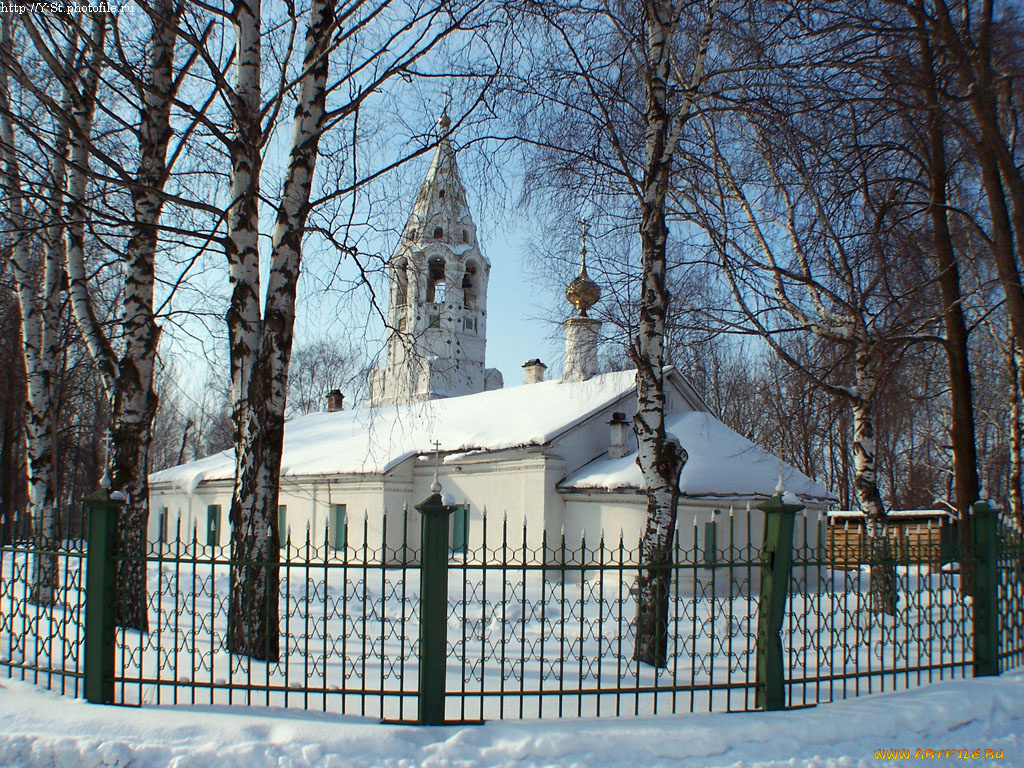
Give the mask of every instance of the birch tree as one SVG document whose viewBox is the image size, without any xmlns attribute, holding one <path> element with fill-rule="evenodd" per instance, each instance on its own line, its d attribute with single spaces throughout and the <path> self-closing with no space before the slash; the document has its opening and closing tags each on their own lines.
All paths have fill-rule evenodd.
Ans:
<svg viewBox="0 0 1024 768">
<path fill-rule="evenodd" d="M 117 576 L 117 623 L 144 631 L 148 626 L 145 572 L 145 541 L 148 512 L 148 448 L 156 398 L 152 382 L 159 334 L 154 315 L 154 279 L 165 184 L 168 178 L 167 153 L 171 139 L 170 112 L 176 90 L 174 58 L 181 4 L 172 0 L 141 4 L 150 31 L 140 44 L 144 60 L 127 59 L 125 39 L 135 26 L 118 32 L 117 45 L 108 51 L 108 31 L 120 21 L 101 6 L 74 20 L 58 21 L 26 14 L 19 20 L 34 54 L 66 93 L 66 103 L 50 98 L 16 56 L 5 57 L 5 67 L 62 125 L 69 146 L 66 182 L 58 180 L 47 189 L 52 204 L 62 206 L 59 226 L 47 243 L 64 255 L 71 303 L 78 326 L 98 370 L 111 410 L 112 445 L 109 459 L 112 490 L 123 492 L 126 502 L 118 523 L 119 548 L 126 558 L 119 560 Z M 97 184 L 112 184 L 128 193 L 132 212 L 125 218 L 126 246 L 117 256 L 124 276 L 120 299 L 120 315 L 112 333 L 102 321 L 89 275 L 87 233 L 98 215 L 90 199 Z M 110 93 L 139 94 L 135 126 L 106 109 L 104 116 L 134 134 L 137 163 L 125 165 L 99 139 L 94 128 L 101 89 Z M 66 38 L 75 54 L 65 60 L 57 54 Z"/>
<path fill-rule="evenodd" d="M 917 261 L 907 256 L 894 215 L 894 200 L 903 199 L 897 184 L 882 181 L 900 174 L 890 166 L 877 167 L 864 163 L 862 149 L 870 137 L 828 117 L 819 132 L 805 121 L 795 125 L 782 104 L 762 104 L 762 121 L 745 122 L 730 139 L 743 148 L 742 161 L 724 151 L 717 132 L 709 128 L 717 181 L 721 186 L 720 209 L 704 223 L 735 301 L 738 318 L 727 322 L 754 330 L 782 360 L 817 386 L 846 402 L 852 411 L 853 485 L 859 509 L 865 516 L 871 570 L 871 610 L 894 615 L 896 608 L 895 569 L 886 527 L 887 512 L 879 488 L 874 406 L 895 354 L 908 346 L 933 337 L 929 317 L 920 318 L 918 290 L 929 281 Z M 787 337 L 810 333 L 830 346 L 833 352 L 812 365 L 792 354 Z M 848 155 L 841 149 L 849 142 L 854 146 Z"/>
<path fill-rule="evenodd" d="M 358 119 L 367 102 L 391 81 L 416 75 L 416 67 L 442 40 L 463 27 L 481 4 L 424 1 L 405 5 L 384 0 L 370 4 L 313 0 L 306 13 L 305 40 L 299 76 L 266 99 L 261 85 L 265 69 L 262 48 L 266 22 L 259 0 L 237 0 L 231 14 L 235 40 L 233 84 L 226 91 L 232 123 L 227 145 L 230 165 L 230 198 L 224 242 L 232 290 L 227 319 L 229 340 L 236 468 L 230 514 L 232 559 L 237 565 L 232 569 L 228 648 L 261 660 L 279 658 L 278 608 L 280 532 L 278 528 L 277 500 L 296 299 L 307 216 L 319 203 L 311 198 L 321 138 L 327 130 L 349 131 L 356 143 Z M 261 174 L 270 130 L 266 122 L 294 88 L 295 104 L 289 153 L 274 213 L 265 286 L 260 277 L 260 226 Z M 350 195 L 386 169 L 379 167 L 356 173 L 349 188 L 331 191 L 329 198 Z M 393 168 L 406 158 L 401 156 L 386 164 Z"/>
<path fill-rule="evenodd" d="M 675 436 L 666 433 L 664 377 L 666 318 L 670 310 L 671 297 L 666 279 L 668 230 L 666 218 L 666 202 L 679 133 L 691 117 L 704 88 L 704 66 L 715 18 L 715 0 L 704 11 L 705 19 L 689 78 L 673 67 L 673 37 L 682 13 L 690 9 L 673 2 L 644 2 L 643 13 L 646 28 L 645 77 L 646 101 L 644 155 L 641 184 L 638 189 L 642 259 L 641 298 L 637 335 L 630 341 L 630 356 L 637 369 L 637 411 L 633 422 L 638 445 L 637 463 L 643 476 L 647 497 L 646 523 L 640 546 L 644 569 L 640 572 L 634 659 L 660 668 L 667 663 L 669 594 L 681 471 L 688 457 Z M 671 103 L 670 90 L 682 89 L 682 97 Z"/>
<path fill-rule="evenodd" d="M 56 439 L 54 378 L 59 349 L 60 287 L 63 268 L 61 213 L 59 202 L 52 195 L 39 200 L 28 194 L 18 154 L 26 136 L 17 137 L 12 120 L 13 109 L 7 73 L 0 69 L 0 155 L 9 239 L 8 258 L 17 289 L 27 393 L 24 412 L 30 513 L 35 524 L 36 546 L 40 553 L 34 557 L 30 600 L 42 604 L 53 603 L 57 579 L 56 557 L 44 554 L 55 546 L 56 489 L 55 463 Z M 47 174 L 50 188 L 62 186 L 65 172 L 64 157 L 68 131 L 58 126 L 52 154 L 42 165 L 43 172 Z M 0 45 L 3 57 L 9 60 L 15 55 L 11 17 L 7 14 L 0 23 Z M 42 281 L 36 268 L 38 252 L 43 254 Z"/>
<path fill-rule="evenodd" d="M 713 34 L 723 17 L 715 0 L 691 2 L 644 0 L 591 8 L 572 3 L 516 3 L 522 20 L 524 57 L 519 76 L 512 75 L 508 88 L 518 118 L 516 131 L 532 148 L 527 184 L 529 198 L 557 201 L 559 207 L 586 205 L 598 208 L 607 228 L 628 229 L 642 256 L 639 273 L 630 276 L 637 281 L 639 301 L 628 349 L 637 373 L 637 412 L 633 423 L 639 447 L 638 461 L 647 492 L 647 519 L 640 546 L 643 567 L 639 576 L 635 658 L 643 663 L 664 667 L 667 659 L 668 591 L 681 471 L 687 458 L 677 439 L 666 433 L 664 379 L 666 322 L 673 309 L 667 253 L 670 237 L 666 197 L 679 164 L 690 162 L 679 146 L 713 79 L 706 68 Z"/>
<path fill-rule="evenodd" d="M 261 14 L 259 0 L 234 3 L 236 82 L 232 103 L 234 135 L 231 147 L 231 206 L 228 210 L 227 255 L 234 289 L 228 319 L 235 432 L 236 468 L 230 515 L 232 560 L 228 648 L 260 659 L 277 660 L 279 652 L 278 612 L 280 532 L 275 524 L 284 422 L 284 411 L 302 236 L 325 111 L 328 53 L 333 44 L 336 21 L 334 0 L 315 0 L 311 5 L 289 160 L 272 238 L 271 267 L 264 315 L 260 309 L 259 244 L 259 179 L 262 147 Z"/>
</svg>

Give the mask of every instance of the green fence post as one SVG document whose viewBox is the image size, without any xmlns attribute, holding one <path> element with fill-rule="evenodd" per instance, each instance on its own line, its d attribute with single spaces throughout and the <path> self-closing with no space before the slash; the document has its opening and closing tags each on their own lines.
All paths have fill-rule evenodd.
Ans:
<svg viewBox="0 0 1024 768">
<path fill-rule="evenodd" d="M 114 703 L 114 667 L 115 633 L 114 611 L 115 597 L 115 554 L 117 535 L 117 521 L 123 501 L 112 497 L 108 489 L 102 488 L 85 498 L 84 506 L 89 528 L 86 592 L 84 683 L 85 698 L 91 703 L 110 704 Z"/>
<path fill-rule="evenodd" d="M 445 720 L 445 692 L 447 628 L 447 590 L 449 515 L 455 507 L 444 503 L 440 494 L 435 492 L 415 508 L 422 514 L 421 530 L 420 638 L 419 653 L 418 723 L 425 725 L 443 725 Z"/>
<path fill-rule="evenodd" d="M 974 553 L 974 590 L 972 611 L 974 652 L 973 673 L 974 677 L 999 675 L 998 561 L 997 546 L 997 510 L 992 508 L 983 498 L 974 504 L 971 511 L 972 538 Z"/>
<path fill-rule="evenodd" d="M 785 709 L 785 679 L 783 667 L 781 635 L 792 560 L 794 521 L 795 513 L 804 508 L 802 504 L 784 503 L 781 490 L 776 495 L 756 506 L 765 513 L 758 613 L 756 668 L 756 706 L 766 710 Z"/>
</svg>

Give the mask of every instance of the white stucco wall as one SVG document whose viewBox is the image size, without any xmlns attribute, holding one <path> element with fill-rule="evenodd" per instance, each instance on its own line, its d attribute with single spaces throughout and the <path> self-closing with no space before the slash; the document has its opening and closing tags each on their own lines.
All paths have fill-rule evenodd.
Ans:
<svg viewBox="0 0 1024 768">
<path fill-rule="evenodd" d="M 697 578 L 706 586 L 711 582 L 714 569 L 716 593 L 729 594 L 729 562 L 755 563 L 763 543 L 764 513 L 746 499 L 697 499 L 683 497 L 679 503 L 677 522 L 677 539 L 681 562 L 692 562 L 697 558 L 696 569 L 679 569 L 678 574 L 690 587 Z M 603 537 L 606 548 L 618 550 L 620 539 L 625 553 L 637 552 L 646 521 L 646 496 L 634 491 L 615 491 L 591 490 L 565 493 L 565 531 L 568 548 L 573 549 L 585 542 L 588 549 L 599 545 Z M 797 553 L 820 553 L 824 542 L 824 506 L 811 503 L 795 520 L 793 540 Z M 716 551 L 714 557 L 716 569 L 699 567 L 705 558 L 706 525 L 713 521 L 715 525 Z M 755 589 L 759 581 L 759 568 L 742 565 L 730 574 L 733 581 L 749 580 Z M 814 569 L 802 569 L 800 575 L 809 588 L 814 588 L 817 576 Z"/>
</svg>

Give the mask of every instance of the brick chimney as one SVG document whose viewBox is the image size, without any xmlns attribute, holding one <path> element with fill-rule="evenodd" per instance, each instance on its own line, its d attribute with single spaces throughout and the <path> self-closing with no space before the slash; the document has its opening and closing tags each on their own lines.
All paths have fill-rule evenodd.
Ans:
<svg viewBox="0 0 1024 768">
<path fill-rule="evenodd" d="M 344 394 L 338 389 L 334 389 L 327 393 L 327 408 L 328 412 L 334 412 L 343 410 Z"/>
<path fill-rule="evenodd" d="M 628 431 L 630 427 L 630 423 L 623 412 L 614 412 L 609 423 L 610 429 L 610 436 L 608 454 L 609 458 L 619 458 L 624 456 L 630 452 L 630 445 L 628 439 Z"/>
<path fill-rule="evenodd" d="M 522 366 L 524 370 L 524 384 L 530 384 L 544 381 L 544 373 L 547 366 L 538 359 L 535 358 L 528 361 Z"/>
</svg>

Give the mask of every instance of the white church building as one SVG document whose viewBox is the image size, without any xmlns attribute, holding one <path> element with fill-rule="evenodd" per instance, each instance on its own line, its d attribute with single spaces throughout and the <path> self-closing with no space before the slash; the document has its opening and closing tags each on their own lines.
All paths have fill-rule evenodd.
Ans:
<svg viewBox="0 0 1024 768">
<path fill-rule="evenodd" d="M 451 523 L 453 551 L 499 545 L 504 529 L 517 545 L 539 546 L 546 530 L 548 540 L 595 544 L 602 538 L 634 547 L 642 532 L 647 509 L 631 421 L 636 406 L 634 371 L 597 374 L 596 348 L 600 322 L 586 315 L 601 293 L 587 277 L 584 240 L 580 274 L 565 292 L 578 313 L 566 322 L 566 358 L 562 380 L 544 380 L 545 365 L 536 359 L 525 364 L 523 384 L 505 387 L 500 372 L 485 367 L 489 262 L 482 252 L 448 135 L 448 118 L 439 121 L 442 136 L 390 264 L 389 338 L 385 363 L 371 373 L 367 405 L 345 411 L 339 393 L 331 393 L 328 410 L 291 419 L 286 423 L 279 502 L 282 538 L 336 548 L 368 546 L 387 561 L 405 537 L 416 546 L 420 522 L 414 507 L 428 496 L 436 474 L 443 490 L 460 505 Z M 815 520 L 833 498 L 827 489 L 728 428 L 715 417 L 681 371 L 666 369 L 666 428 L 680 440 L 689 457 L 682 473 L 678 520 L 682 544 L 692 543 L 693 531 L 730 514 L 750 515 L 750 537 L 760 542 L 760 513 L 748 506 L 773 494 L 780 475 L 786 490 L 799 496 Z M 234 464 L 231 450 L 151 474 L 150 539 L 169 542 L 177 531 L 208 544 L 227 544 Z"/>
</svg>

